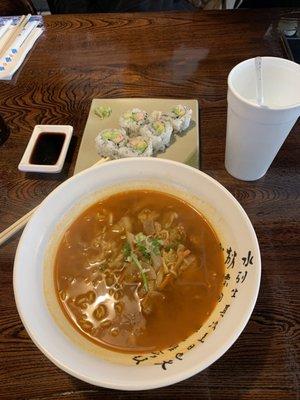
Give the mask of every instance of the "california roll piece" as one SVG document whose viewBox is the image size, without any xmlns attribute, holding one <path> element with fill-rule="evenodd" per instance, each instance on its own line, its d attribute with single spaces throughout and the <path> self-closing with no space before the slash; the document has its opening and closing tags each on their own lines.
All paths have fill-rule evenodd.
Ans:
<svg viewBox="0 0 300 400">
<path fill-rule="evenodd" d="M 103 157 L 108 157 L 112 159 L 116 158 L 118 155 L 119 148 L 125 144 L 127 140 L 127 136 L 125 130 L 121 128 L 116 129 L 107 129 L 103 130 L 99 133 L 95 139 L 96 146 L 98 154 Z"/>
<path fill-rule="evenodd" d="M 192 110 L 190 107 L 183 105 L 178 105 L 174 107 L 173 107 L 170 114 L 171 119 L 174 131 L 177 133 L 181 132 L 188 128 L 188 127 L 190 123 L 192 114 Z"/>
<path fill-rule="evenodd" d="M 151 140 L 145 137 L 141 136 L 137 136 L 135 137 L 131 137 L 126 144 L 126 145 L 120 148 L 118 153 L 119 157 L 124 157 L 122 158 L 131 157 L 135 157 L 142 156 L 147 157 L 152 155 L 153 153 L 153 149 L 152 145 Z"/>
<path fill-rule="evenodd" d="M 140 129 L 141 134 L 151 140 L 154 152 L 164 151 L 165 147 L 169 146 L 171 137 L 173 130 L 171 123 L 169 121 L 162 119 L 158 119 L 151 122 L 147 125 Z"/>
<path fill-rule="evenodd" d="M 160 111 L 154 111 L 150 114 L 149 118 L 150 122 L 151 122 L 159 120 L 171 120 L 171 118 L 170 113 L 168 113 Z"/>
<path fill-rule="evenodd" d="M 119 122 L 121 127 L 125 129 L 127 133 L 135 136 L 139 135 L 139 131 L 142 126 L 146 125 L 149 121 L 147 112 L 144 111 L 137 108 L 133 108 L 132 110 L 127 111 L 121 115 Z"/>
</svg>

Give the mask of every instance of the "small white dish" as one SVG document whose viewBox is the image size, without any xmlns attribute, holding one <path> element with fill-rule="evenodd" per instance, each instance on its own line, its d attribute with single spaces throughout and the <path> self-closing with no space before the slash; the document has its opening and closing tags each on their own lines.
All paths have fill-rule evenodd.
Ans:
<svg viewBox="0 0 300 400">
<path fill-rule="evenodd" d="M 18 166 L 19 171 L 30 172 L 57 173 L 62 170 L 66 156 L 73 132 L 73 127 L 69 125 L 36 125 L 31 136 L 22 158 Z M 53 164 L 38 164 L 30 162 L 31 157 L 35 148 L 35 146 L 41 134 L 44 133 L 60 133 L 65 135 L 65 136 L 57 161 Z"/>
</svg>

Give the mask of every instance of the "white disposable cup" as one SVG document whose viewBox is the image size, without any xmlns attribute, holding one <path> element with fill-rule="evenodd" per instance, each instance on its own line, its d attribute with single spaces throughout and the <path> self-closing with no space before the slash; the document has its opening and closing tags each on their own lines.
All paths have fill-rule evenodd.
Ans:
<svg viewBox="0 0 300 400">
<path fill-rule="evenodd" d="M 257 104 L 255 61 L 254 58 L 243 61 L 232 69 L 228 77 L 228 105 L 225 162 L 225 167 L 230 174 L 238 179 L 250 181 L 258 179 L 264 176 L 291 129 L 300 115 L 300 65 L 284 59 L 272 57 L 262 57 L 263 107 Z"/>
</svg>

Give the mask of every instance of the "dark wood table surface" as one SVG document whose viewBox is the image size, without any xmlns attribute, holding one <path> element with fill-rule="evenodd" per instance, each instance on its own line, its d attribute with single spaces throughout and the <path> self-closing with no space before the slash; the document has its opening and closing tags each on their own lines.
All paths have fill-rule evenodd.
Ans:
<svg viewBox="0 0 300 400">
<path fill-rule="evenodd" d="M 0 82 L 0 112 L 11 129 L 11 136 L 0 149 L 0 230 L 4 229 L 39 203 L 61 182 L 71 175 L 91 101 L 94 97 L 157 97 L 198 98 L 201 115 L 201 169 L 225 185 L 244 207 L 254 225 L 260 244 L 262 259 L 262 277 L 260 293 L 252 316 L 242 335 L 223 357 L 206 370 L 187 380 L 172 386 L 147 392 L 119 392 L 95 387 L 71 377 L 54 366 L 35 346 L 29 338 L 20 320 L 15 306 L 12 281 L 14 256 L 20 235 L 16 236 L 0 248 L 0 399 L 165 399 L 228 399 L 293 400 L 299 398 L 299 301 L 300 266 L 299 225 L 299 168 L 300 160 L 299 143 L 300 123 L 296 124 L 265 177 L 255 182 L 241 182 L 232 177 L 224 170 L 224 154 L 226 119 L 226 78 L 231 68 L 240 61 L 258 55 L 284 56 L 277 31 L 279 17 L 300 17 L 300 12 L 289 10 L 241 10 L 231 12 L 163 13 L 56 16 L 46 16 L 45 21 L 46 30 L 19 73 L 12 82 Z M 24 174 L 16 169 L 35 124 L 70 124 L 74 126 L 75 139 L 63 172 L 57 175 Z"/>
</svg>

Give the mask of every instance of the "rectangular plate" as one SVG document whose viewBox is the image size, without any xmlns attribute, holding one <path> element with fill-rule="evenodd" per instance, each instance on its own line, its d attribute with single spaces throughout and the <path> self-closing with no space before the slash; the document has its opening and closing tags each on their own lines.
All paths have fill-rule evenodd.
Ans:
<svg viewBox="0 0 300 400">
<path fill-rule="evenodd" d="M 138 98 L 121 98 L 119 99 L 93 99 L 82 139 L 74 171 L 74 174 L 79 172 L 95 164 L 100 158 L 96 151 L 95 142 L 95 138 L 100 130 L 119 127 L 119 118 L 124 112 L 133 108 L 140 108 L 150 113 L 156 110 L 166 112 L 176 105 L 181 104 L 190 106 L 192 110 L 192 119 L 189 127 L 182 136 L 174 135 L 174 140 L 170 146 L 163 152 L 158 153 L 155 157 L 178 161 L 199 169 L 199 131 L 198 108 L 198 101 L 189 99 L 160 99 Z M 111 116 L 102 120 L 98 116 L 94 114 L 93 109 L 99 106 L 109 106 L 112 110 Z"/>
</svg>

